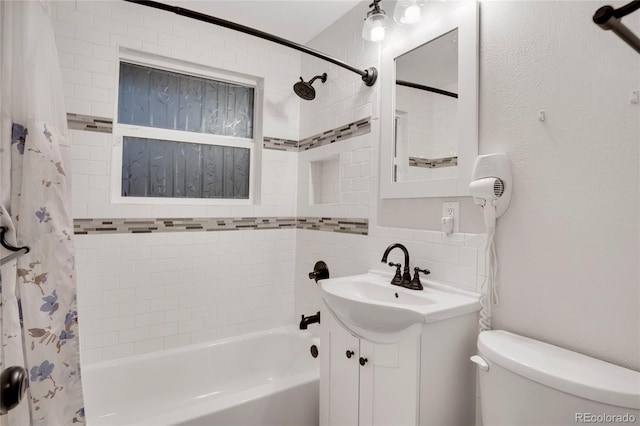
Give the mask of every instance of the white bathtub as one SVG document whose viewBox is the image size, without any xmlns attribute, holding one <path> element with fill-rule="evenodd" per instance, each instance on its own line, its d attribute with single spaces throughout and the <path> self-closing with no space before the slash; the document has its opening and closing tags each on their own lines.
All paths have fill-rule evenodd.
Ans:
<svg viewBox="0 0 640 426">
<path fill-rule="evenodd" d="M 310 355 L 310 346 L 320 342 L 309 333 L 300 331 L 293 327 L 282 327 L 221 340 L 116 360 L 86 365 L 82 371 L 86 414 L 89 426 L 120 425 L 247 425 L 313 426 L 318 424 L 318 402 L 319 362 Z"/>
</svg>

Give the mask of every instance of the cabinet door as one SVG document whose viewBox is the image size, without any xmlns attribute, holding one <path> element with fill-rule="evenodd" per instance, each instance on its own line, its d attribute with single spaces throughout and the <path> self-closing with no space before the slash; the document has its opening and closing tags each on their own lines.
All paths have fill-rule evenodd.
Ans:
<svg viewBox="0 0 640 426">
<path fill-rule="evenodd" d="M 348 333 L 333 317 L 329 311 L 324 311 L 322 315 L 321 330 L 321 349 L 323 353 L 321 357 L 320 386 L 320 424 L 326 426 L 353 426 L 358 425 L 359 393 L 359 340 Z M 353 351 L 353 355 L 347 356 L 347 351 Z"/>
<path fill-rule="evenodd" d="M 417 425 L 419 420 L 419 406 L 420 352 L 420 337 L 416 336 L 395 344 L 376 344 L 364 340 L 360 341 L 360 356 L 368 360 L 360 369 L 360 412 L 359 425 L 364 426 L 382 426 Z"/>
</svg>

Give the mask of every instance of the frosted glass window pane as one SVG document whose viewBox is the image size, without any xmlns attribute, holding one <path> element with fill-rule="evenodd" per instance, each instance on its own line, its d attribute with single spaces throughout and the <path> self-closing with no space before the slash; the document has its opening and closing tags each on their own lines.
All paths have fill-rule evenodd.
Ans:
<svg viewBox="0 0 640 426">
<path fill-rule="evenodd" d="M 223 198 L 223 186 L 224 176 L 223 178 L 224 164 L 223 147 L 219 146 L 209 146 L 204 147 L 203 162 L 203 167 L 204 171 L 203 176 L 203 198 Z"/>
<path fill-rule="evenodd" d="M 148 126 L 150 125 L 149 102 L 151 69 L 144 67 L 120 67 L 119 106 L 119 122 L 133 124 Z"/>
<path fill-rule="evenodd" d="M 178 129 L 177 122 L 179 103 L 178 94 L 178 76 L 172 73 L 155 70 L 157 72 L 152 72 L 150 76 L 149 109 L 150 119 L 149 126 L 170 129 Z"/>
<path fill-rule="evenodd" d="M 229 198 L 234 199 L 249 199 L 250 148 L 241 148 L 180 142 L 124 136 L 123 141 L 123 153 L 122 196 L 147 197 Z"/>
<path fill-rule="evenodd" d="M 148 184 L 149 178 L 148 174 L 149 168 L 149 156 L 146 147 L 146 140 L 139 138 L 125 138 L 126 155 L 123 156 L 122 191 L 123 196 L 135 194 L 138 196 L 148 196 L 147 190 L 149 186 Z"/>
<path fill-rule="evenodd" d="M 194 77 L 181 76 L 179 80 L 179 105 L 178 126 L 179 130 L 184 130 L 194 132 L 204 132 L 202 128 L 203 90 L 203 79 Z"/>
<path fill-rule="evenodd" d="M 249 150 L 243 150 L 231 148 L 233 153 L 233 167 L 234 171 L 233 176 L 233 193 L 235 198 L 249 198 Z"/>
<path fill-rule="evenodd" d="M 175 173 L 173 173 L 173 152 L 175 143 L 167 142 L 156 143 L 156 142 L 147 140 L 146 147 L 149 157 L 149 167 L 148 178 L 149 185 L 148 196 L 155 197 L 173 197 L 173 182 Z"/>
<path fill-rule="evenodd" d="M 229 136 L 249 139 L 253 137 L 253 115 L 254 89 L 249 87 L 132 64 L 121 61 L 120 66 L 118 117 L 119 123 Z"/>
</svg>

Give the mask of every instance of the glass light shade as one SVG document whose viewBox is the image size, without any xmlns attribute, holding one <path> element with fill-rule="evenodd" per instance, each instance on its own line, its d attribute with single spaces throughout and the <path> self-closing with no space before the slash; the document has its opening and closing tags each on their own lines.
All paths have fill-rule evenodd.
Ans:
<svg viewBox="0 0 640 426">
<path fill-rule="evenodd" d="M 374 12 L 367 17 L 364 23 L 362 33 L 362 39 L 373 42 L 381 42 L 385 37 L 387 31 L 389 27 L 389 18 L 382 12 L 381 14 L 380 12 L 376 13 Z"/>
<path fill-rule="evenodd" d="M 409 25 L 417 23 L 421 20 L 422 14 L 422 5 L 416 0 L 399 0 L 396 5 L 394 11 L 394 19 L 398 24 L 405 25 Z"/>
</svg>

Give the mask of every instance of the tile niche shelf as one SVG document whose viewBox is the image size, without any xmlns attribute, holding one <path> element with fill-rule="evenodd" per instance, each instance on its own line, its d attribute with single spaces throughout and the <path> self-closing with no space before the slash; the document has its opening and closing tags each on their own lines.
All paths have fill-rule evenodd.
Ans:
<svg viewBox="0 0 640 426">
<path fill-rule="evenodd" d="M 339 189 L 340 167 L 340 159 L 338 155 L 331 156 L 316 160 L 310 162 L 310 171 L 309 203 L 313 205 L 335 205 L 339 204 L 340 193 Z"/>
</svg>

